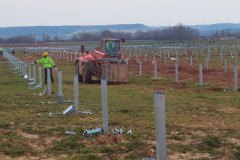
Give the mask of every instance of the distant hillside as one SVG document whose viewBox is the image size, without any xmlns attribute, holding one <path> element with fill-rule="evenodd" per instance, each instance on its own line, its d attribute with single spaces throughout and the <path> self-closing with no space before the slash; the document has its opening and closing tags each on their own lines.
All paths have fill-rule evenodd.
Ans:
<svg viewBox="0 0 240 160">
<path fill-rule="evenodd" d="M 34 35 L 38 37 L 39 38 L 43 36 L 43 34 L 46 34 L 52 37 L 57 35 L 58 36 L 62 38 L 67 38 L 73 34 L 76 33 L 86 31 L 92 31 L 111 30 L 130 31 L 141 30 L 145 30 L 149 29 L 149 27 L 145 25 L 141 24 L 118 24 L 116 25 L 104 25 L 76 26 L 39 26 L 19 27 L 0 27 L 0 37 L 9 37 L 19 35 L 23 35 L 27 34 L 30 35 Z"/>
<path fill-rule="evenodd" d="M 202 33 L 200 34 L 206 35 L 210 34 L 215 31 L 220 30 L 226 30 L 231 32 L 240 31 L 240 24 L 230 23 L 217 23 L 219 24 L 203 25 L 197 25 L 189 26 L 195 29 L 197 29 Z"/>
<path fill-rule="evenodd" d="M 17 27 L 0 27 L 0 37 L 4 37 L 7 38 L 12 36 L 23 35 L 33 35 L 37 37 L 38 39 L 42 39 L 44 33 L 52 37 L 57 36 L 61 38 L 70 38 L 73 34 L 85 31 L 89 32 L 90 31 L 115 30 L 113 31 L 129 31 L 131 32 L 139 30 L 144 30 L 142 31 L 150 30 L 166 28 L 168 26 L 161 26 L 153 27 L 147 26 L 143 24 L 118 24 L 114 25 L 100 25 L 78 26 L 39 26 Z M 200 34 L 204 35 L 208 35 L 215 31 L 220 30 L 227 30 L 232 32 L 236 31 L 240 31 L 240 24 L 228 23 L 218 23 L 220 24 L 202 25 L 193 25 L 189 26 L 200 31 Z"/>
</svg>

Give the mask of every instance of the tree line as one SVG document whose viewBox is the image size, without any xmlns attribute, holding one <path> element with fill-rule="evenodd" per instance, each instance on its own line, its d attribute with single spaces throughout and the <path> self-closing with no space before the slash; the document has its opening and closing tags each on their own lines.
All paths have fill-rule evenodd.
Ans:
<svg viewBox="0 0 240 160">
<path fill-rule="evenodd" d="M 45 34 L 43 34 L 43 36 L 41 40 L 37 39 L 36 36 L 32 35 L 20 35 L 7 38 L 4 38 L 0 37 L 0 43 L 34 43 L 39 41 L 42 42 L 63 42 L 90 41 L 98 41 L 104 38 L 108 37 L 129 40 L 161 40 L 174 41 L 193 40 L 204 39 L 202 38 L 209 39 L 219 39 L 222 37 L 231 37 L 240 38 L 240 32 L 234 32 L 223 30 L 214 32 L 211 34 L 207 36 L 201 36 L 199 30 L 188 27 L 180 24 L 176 26 L 153 30 L 146 31 L 142 31 L 140 30 L 135 32 L 117 31 L 104 30 L 99 32 L 88 32 L 84 31 L 79 33 L 73 34 L 70 38 L 66 39 L 61 38 L 57 36 L 50 37 L 49 35 Z"/>
</svg>

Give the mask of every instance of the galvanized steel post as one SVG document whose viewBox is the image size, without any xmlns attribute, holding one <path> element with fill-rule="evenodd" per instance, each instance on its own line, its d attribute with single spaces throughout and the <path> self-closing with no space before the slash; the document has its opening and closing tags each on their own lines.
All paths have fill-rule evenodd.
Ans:
<svg viewBox="0 0 240 160">
<path fill-rule="evenodd" d="M 35 85 L 36 83 L 36 66 L 37 65 L 33 64 L 33 81 Z"/>
<path fill-rule="evenodd" d="M 39 88 L 42 88 L 42 69 L 39 65 Z"/>
<path fill-rule="evenodd" d="M 77 112 L 79 111 L 78 106 L 79 108 L 79 90 L 78 79 L 78 75 L 74 75 L 74 106 Z"/>
<path fill-rule="evenodd" d="M 138 60 L 139 66 L 139 77 L 143 76 L 142 75 L 142 61 L 140 60 Z"/>
<path fill-rule="evenodd" d="M 153 79 L 156 80 L 158 80 L 159 79 L 157 69 L 157 62 L 155 54 L 154 55 L 154 62 L 153 60 L 154 66 L 154 75 Z"/>
<path fill-rule="evenodd" d="M 176 49 L 176 54 L 175 67 L 175 81 L 178 82 L 179 81 L 178 68 L 178 52 Z"/>
<path fill-rule="evenodd" d="M 226 74 L 227 70 L 227 59 L 225 57 L 224 62 L 224 71 Z"/>
<path fill-rule="evenodd" d="M 48 91 L 48 95 L 51 95 L 51 75 L 49 67 L 47 70 L 47 77 Z"/>
<path fill-rule="evenodd" d="M 102 113 L 103 129 L 104 133 L 107 134 L 108 132 L 108 105 L 107 90 L 107 80 L 104 76 L 102 79 L 101 77 L 101 89 L 102 105 Z"/>
<path fill-rule="evenodd" d="M 237 93 L 238 89 L 238 65 L 234 65 L 234 91 L 236 91 Z"/>
<path fill-rule="evenodd" d="M 167 160 L 167 151 L 166 134 L 166 124 L 165 107 L 165 95 L 164 93 L 160 91 L 156 91 L 154 94 L 154 104 L 155 118 L 156 136 L 156 146 L 157 160 Z"/>
<path fill-rule="evenodd" d="M 62 86 L 62 71 L 59 70 L 58 73 L 58 103 L 63 103 L 64 99 L 63 97 Z"/>
<path fill-rule="evenodd" d="M 202 64 L 199 64 L 199 85 L 202 86 L 203 86 L 203 77 Z"/>
</svg>

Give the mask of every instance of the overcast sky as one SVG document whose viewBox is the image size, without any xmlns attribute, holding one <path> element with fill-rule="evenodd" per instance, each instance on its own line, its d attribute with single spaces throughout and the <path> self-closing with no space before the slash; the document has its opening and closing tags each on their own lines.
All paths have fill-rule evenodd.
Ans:
<svg viewBox="0 0 240 160">
<path fill-rule="evenodd" d="M 240 23 L 240 0 L 0 0 L 0 27 L 13 26 L 63 25 L 86 25 L 119 24 L 140 23 L 152 26 L 173 25 L 180 23 L 185 25 L 192 24 L 207 24 L 232 22 L 233 23 Z"/>
</svg>

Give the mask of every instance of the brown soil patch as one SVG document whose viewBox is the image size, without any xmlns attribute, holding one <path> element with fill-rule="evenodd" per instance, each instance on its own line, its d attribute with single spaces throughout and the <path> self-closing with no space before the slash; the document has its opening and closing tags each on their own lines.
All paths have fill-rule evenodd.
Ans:
<svg viewBox="0 0 240 160">
<path fill-rule="evenodd" d="M 240 113 L 240 108 L 232 108 L 229 107 L 225 108 L 215 109 L 219 112 L 222 112 L 228 114 L 236 114 Z"/>
<path fill-rule="evenodd" d="M 19 131 L 16 133 L 23 137 L 27 139 L 37 139 L 40 137 L 38 135 L 30 134 L 20 131 Z"/>
<path fill-rule="evenodd" d="M 176 153 L 172 155 L 169 155 L 169 160 L 188 160 L 195 159 L 206 158 L 210 158 L 210 155 L 206 153 L 201 153 L 203 154 L 197 153 Z"/>
<path fill-rule="evenodd" d="M 228 141 L 231 143 L 236 145 L 240 145 L 240 139 L 234 138 L 227 138 L 227 142 Z"/>
<path fill-rule="evenodd" d="M 100 136 L 96 137 L 97 138 L 93 140 L 89 140 L 87 139 L 83 140 L 84 144 L 88 147 L 94 145 L 110 145 L 120 143 L 125 143 L 128 141 L 121 135 L 98 135 Z"/>
</svg>

